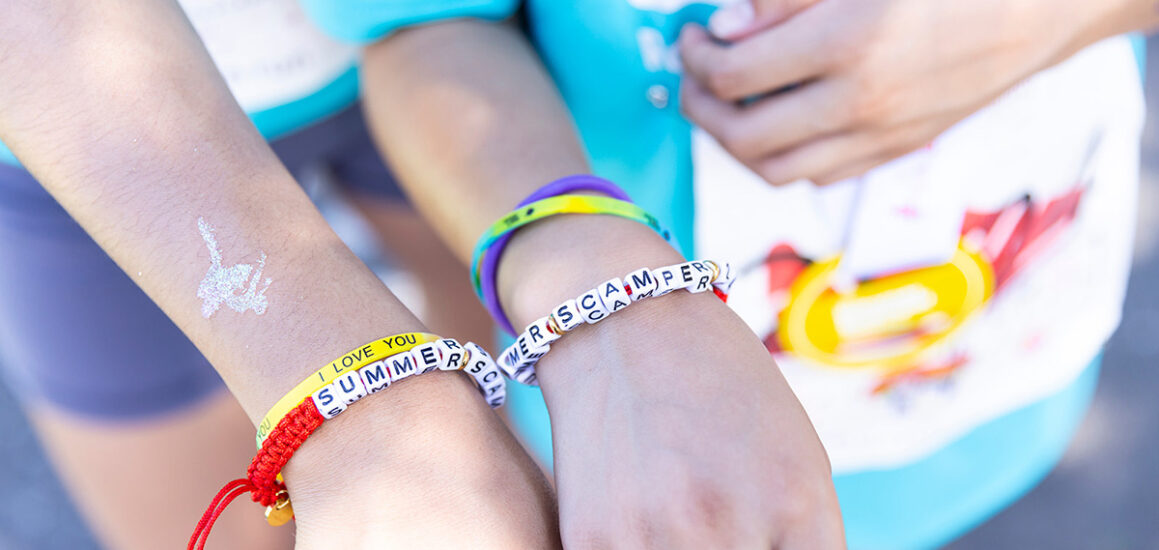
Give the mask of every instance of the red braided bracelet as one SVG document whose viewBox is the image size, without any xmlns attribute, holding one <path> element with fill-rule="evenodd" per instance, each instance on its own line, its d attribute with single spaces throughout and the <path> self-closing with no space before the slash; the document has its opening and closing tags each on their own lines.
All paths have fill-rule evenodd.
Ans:
<svg viewBox="0 0 1159 550">
<path fill-rule="evenodd" d="M 339 414 L 353 403 L 370 394 L 378 392 L 406 378 L 433 371 L 461 371 L 471 376 L 488 404 L 496 408 L 505 401 L 506 391 L 503 377 L 490 355 L 482 348 L 471 342 L 461 345 L 457 341 L 423 333 L 412 333 L 378 340 L 352 351 L 312 375 L 285 397 L 275 407 L 280 419 L 267 434 L 264 430 L 273 422 L 268 414 L 259 433 L 260 448 L 247 470 L 247 477 L 229 482 L 217 494 L 200 520 L 187 546 L 188 550 L 203 550 L 212 527 L 228 505 L 242 494 L 250 493 L 253 501 L 265 506 L 267 521 L 275 526 L 288 522 L 294 515 L 287 489 L 280 477 L 280 472 L 304 441 L 327 419 Z M 287 405 L 283 416 L 280 407 L 284 400 L 297 405 Z M 319 387 L 315 380 L 317 376 L 324 383 Z"/>
<path fill-rule="evenodd" d="M 247 478 L 237 479 L 226 484 L 215 497 L 201 518 L 187 546 L 187 550 L 203 550 L 213 525 L 231 502 L 243 494 L 249 492 L 253 501 L 270 508 L 276 504 L 286 505 L 285 484 L 278 480 L 278 476 L 284 466 L 309 435 L 323 423 L 324 419 L 312 399 L 306 399 L 286 415 L 271 432 L 247 469 Z"/>
</svg>

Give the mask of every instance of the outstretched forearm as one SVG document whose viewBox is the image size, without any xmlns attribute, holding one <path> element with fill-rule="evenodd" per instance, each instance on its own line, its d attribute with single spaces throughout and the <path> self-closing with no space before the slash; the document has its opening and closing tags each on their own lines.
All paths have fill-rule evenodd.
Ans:
<svg viewBox="0 0 1159 550">
<path fill-rule="evenodd" d="M 514 24 L 465 19 L 407 29 L 368 48 L 364 68 L 364 99 L 375 137 L 410 196 L 464 262 L 469 261 L 476 239 L 486 228 L 539 187 L 557 178 L 590 170 L 576 130 L 557 89 L 525 36 Z M 564 216 L 540 222 L 519 231 L 506 251 L 498 275 L 498 289 L 508 315 L 518 328 L 538 317 L 567 297 L 599 282 L 598 278 L 649 263 L 679 262 L 679 254 L 644 225 L 617 218 Z M 553 262 L 535 261 L 544 254 L 552 254 Z M 607 243 L 615 241 L 618 248 L 609 251 Z M 590 261 L 596 253 L 602 261 Z"/>
<path fill-rule="evenodd" d="M 364 68 L 364 96 L 374 135 L 413 200 L 462 259 L 468 261 L 476 238 L 488 225 L 538 187 L 558 177 L 589 170 L 573 124 L 554 85 L 522 32 L 513 24 L 464 19 L 404 30 L 368 48 Z"/>
<path fill-rule="evenodd" d="M 193 340 L 219 370 L 255 420 L 290 387 L 327 360 L 373 338 L 420 328 L 420 324 L 338 239 L 235 102 L 204 49 L 176 4 L 88 2 L 57 10 L 53 3 L 21 6 L 0 32 L 3 51 L 0 85 L 0 136 L 62 205 Z"/>
<path fill-rule="evenodd" d="M 316 369 L 346 351 L 382 336 L 423 329 L 421 324 L 337 238 L 240 109 L 176 3 L 96 1 L 64 3 L 9 2 L 0 8 L 0 137 L 64 207 L 209 358 L 255 422 L 291 388 Z M 460 546 L 474 542 L 512 547 L 551 546 L 554 527 L 550 492 L 534 466 L 463 375 L 434 372 L 368 398 L 316 431 L 284 470 L 297 515 L 298 548 L 376 544 L 389 537 L 405 546 Z M 497 522 L 488 509 L 516 501 L 520 512 Z M 397 514 L 397 509 L 427 509 L 423 514 Z M 141 358 L 164 366 L 165 357 Z M 440 529 L 452 521 L 463 531 Z"/>
<path fill-rule="evenodd" d="M 806 416 L 758 339 L 713 293 L 675 293 L 653 300 L 642 300 L 591 327 L 579 327 L 554 344 L 535 367 L 551 419 L 563 543 L 573 546 L 710 547 L 723 545 L 772 547 L 770 540 L 807 539 L 806 547 L 839 548 L 840 524 L 826 459 Z M 558 94 L 530 46 L 514 26 L 476 21 L 457 21 L 405 30 L 370 48 L 365 60 L 365 100 L 374 130 L 409 192 L 463 260 L 469 259 L 476 237 L 538 187 L 559 177 L 587 170 L 573 127 Z M 643 224 L 611 216 L 556 216 L 519 229 L 505 251 L 497 278 L 498 297 L 514 326 L 520 328 L 595 285 L 642 267 L 654 268 L 681 262 L 680 254 Z M 713 525 L 686 513 L 713 502 Z M 786 502 L 810 511 L 807 520 L 785 519 Z M 795 479 L 789 490 L 777 480 Z"/>
</svg>

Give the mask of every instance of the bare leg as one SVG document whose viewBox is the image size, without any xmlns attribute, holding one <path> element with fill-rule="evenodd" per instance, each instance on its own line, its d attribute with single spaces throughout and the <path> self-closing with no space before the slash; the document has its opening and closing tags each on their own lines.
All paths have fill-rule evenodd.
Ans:
<svg viewBox="0 0 1159 550">
<path fill-rule="evenodd" d="M 198 404 L 166 416 L 132 423 L 111 423 L 82 418 L 46 404 L 29 406 L 29 415 L 63 482 L 101 544 L 112 550 L 150 550 L 183 548 L 205 507 L 224 482 L 243 476 L 255 450 L 253 442 L 253 426 L 230 394 L 224 390 Z M 213 540 L 230 542 L 228 547 L 259 550 L 292 548 L 292 527 L 273 528 L 266 524 L 260 507 L 243 498 L 226 511 L 213 529 Z"/>
</svg>

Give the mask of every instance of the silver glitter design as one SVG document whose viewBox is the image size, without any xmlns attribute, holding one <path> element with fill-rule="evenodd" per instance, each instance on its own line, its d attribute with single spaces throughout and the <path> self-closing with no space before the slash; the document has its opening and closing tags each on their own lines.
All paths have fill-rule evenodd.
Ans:
<svg viewBox="0 0 1159 550">
<path fill-rule="evenodd" d="M 264 294 L 273 280 L 267 277 L 263 282 L 261 276 L 267 255 L 262 251 L 256 267 L 248 264 L 240 264 L 229 267 L 222 267 L 222 255 L 214 235 L 214 228 L 199 216 L 198 227 L 210 253 L 211 265 L 198 289 L 197 296 L 203 300 L 201 311 L 204 318 L 208 318 L 218 310 L 223 303 L 235 311 L 241 313 L 251 309 L 258 315 L 263 314 L 269 304 Z M 260 290 L 257 288 L 262 283 Z"/>
</svg>

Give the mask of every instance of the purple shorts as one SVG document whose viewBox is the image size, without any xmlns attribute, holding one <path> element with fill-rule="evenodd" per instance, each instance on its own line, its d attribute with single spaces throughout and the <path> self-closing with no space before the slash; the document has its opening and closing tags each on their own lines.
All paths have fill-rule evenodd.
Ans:
<svg viewBox="0 0 1159 550">
<path fill-rule="evenodd" d="M 44 400 L 75 413 L 104 418 L 132 418 L 165 413 L 194 403 L 223 387 L 221 379 L 198 350 L 41 186 L 26 170 L 0 163 L 0 371 L 21 401 Z M 277 154 L 295 176 L 307 167 L 322 167 L 341 185 L 385 198 L 403 199 L 398 188 L 373 146 L 357 105 L 330 118 L 271 143 Z"/>
</svg>

